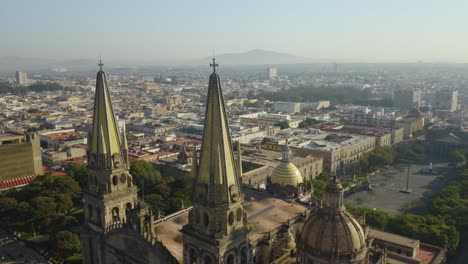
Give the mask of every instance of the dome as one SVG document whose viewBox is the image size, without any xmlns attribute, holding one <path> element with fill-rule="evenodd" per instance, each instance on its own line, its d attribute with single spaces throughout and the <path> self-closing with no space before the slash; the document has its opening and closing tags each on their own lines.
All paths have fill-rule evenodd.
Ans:
<svg viewBox="0 0 468 264">
<path fill-rule="evenodd" d="M 367 253 L 366 236 L 365 230 L 359 223 L 346 209 L 343 204 L 343 187 L 334 179 L 327 185 L 325 197 L 324 206 L 311 214 L 309 218 L 305 221 L 298 239 L 299 249 L 303 251 L 305 255 L 309 254 L 315 257 L 323 258 L 323 260 L 342 259 L 359 261 L 365 257 Z"/>
<path fill-rule="evenodd" d="M 273 172 L 271 176 L 271 181 L 274 185 L 276 183 L 282 185 L 288 185 L 297 186 L 297 184 L 303 183 L 303 179 L 301 174 L 297 167 L 294 164 L 281 162 L 273 171 Z"/>
</svg>

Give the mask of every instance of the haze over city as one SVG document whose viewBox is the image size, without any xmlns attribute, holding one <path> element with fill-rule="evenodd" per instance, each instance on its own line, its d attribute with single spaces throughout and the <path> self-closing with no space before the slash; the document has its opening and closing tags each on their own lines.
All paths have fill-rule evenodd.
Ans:
<svg viewBox="0 0 468 264">
<path fill-rule="evenodd" d="M 126 1 L 0 0 L 0 263 L 73 264 L 468 264 L 468 64 L 468 1 L 372 0 L 308 0 L 170 1 L 150 0 Z"/>
<path fill-rule="evenodd" d="M 238 53 L 259 49 L 291 54 L 296 56 L 310 58 L 309 62 L 335 61 L 340 62 L 468 62 L 468 35 L 464 33 L 468 24 L 468 1 L 405 1 L 401 0 L 389 1 L 167 1 L 62 1 L 56 0 L 34 1 L 19 0 L 15 1 L 2 1 L 0 12 L 0 34 L 2 38 L 0 57 L 15 57 L 55 61 L 105 58 L 109 64 L 126 65 L 197 64 L 199 59 L 212 56 L 213 49 L 215 54 Z"/>
</svg>

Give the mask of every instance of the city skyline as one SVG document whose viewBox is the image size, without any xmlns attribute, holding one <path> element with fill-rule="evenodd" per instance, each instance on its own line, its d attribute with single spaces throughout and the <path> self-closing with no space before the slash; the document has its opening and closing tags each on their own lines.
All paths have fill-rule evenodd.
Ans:
<svg viewBox="0 0 468 264">
<path fill-rule="evenodd" d="M 25 0 L 4 2 L 0 14 L 2 24 L 6 26 L 0 28 L 4 41 L 0 57 L 12 57 L 65 60 L 94 59 L 100 57 L 113 64 L 133 64 L 152 65 L 189 63 L 215 54 L 240 53 L 255 49 L 262 49 L 309 58 L 313 61 L 328 60 L 342 62 L 445 62 L 468 63 L 468 37 L 460 33 L 468 22 L 463 10 L 468 9 L 468 3 L 461 1 L 440 2 L 436 1 L 392 1 L 387 3 L 370 1 L 362 1 L 350 3 L 334 1 L 323 3 L 315 1 L 301 1 L 294 4 L 276 1 L 239 2 L 177 1 L 166 3 L 159 1 L 140 1 L 137 6 L 132 3 L 104 1 L 100 2 L 82 1 L 75 3 L 49 0 L 38 2 Z"/>
</svg>

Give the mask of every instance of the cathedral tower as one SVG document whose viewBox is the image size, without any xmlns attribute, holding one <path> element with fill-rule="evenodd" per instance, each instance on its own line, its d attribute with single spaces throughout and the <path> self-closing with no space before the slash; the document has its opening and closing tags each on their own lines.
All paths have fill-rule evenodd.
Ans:
<svg viewBox="0 0 468 264">
<path fill-rule="evenodd" d="M 243 200 L 238 165 L 235 161 L 228 124 L 225 105 L 222 93 L 220 79 L 216 71 L 217 64 L 213 58 L 213 72 L 209 79 L 209 84 L 200 161 L 198 165 L 195 156 L 193 166 L 195 181 L 193 199 L 193 207 L 189 215 L 189 223 L 183 227 L 184 253 L 184 263 L 210 264 L 221 263 L 233 264 L 238 263 L 251 263 L 250 244 L 249 246 L 246 214 L 243 208 Z"/>
<path fill-rule="evenodd" d="M 84 213 L 85 228 L 81 236 L 83 251 L 83 263 L 106 263 L 103 254 L 103 237 L 109 229 L 128 223 L 132 217 L 131 213 L 137 204 L 137 187 L 133 185 L 129 171 L 127 143 L 123 130 L 122 136 L 117 123 L 113 111 L 105 74 L 102 69 L 103 64 L 99 62 L 100 70 L 97 74 L 94 106 L 93 123 L 88 136 L 88 186 L 83 192 L 85 208 Z"/>
</svg>

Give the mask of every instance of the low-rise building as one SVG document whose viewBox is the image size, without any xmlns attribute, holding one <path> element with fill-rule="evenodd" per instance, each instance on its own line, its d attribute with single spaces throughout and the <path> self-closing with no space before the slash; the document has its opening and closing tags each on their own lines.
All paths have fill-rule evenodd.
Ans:
<svg viewBox="0 0 468 264">
<path fill-rule="evenodd" d="M 404 136 L 407 138 L 411 138 L 415 132 L 419 131 L 423 129 L 424 129 L 424 117 L 423 117 L 418 109 L 412 109 L 408 114 L 407 116 L 397 121 L 395 125 L 396 127 L 405 129 L 404 130 Z"/>
</svg>

